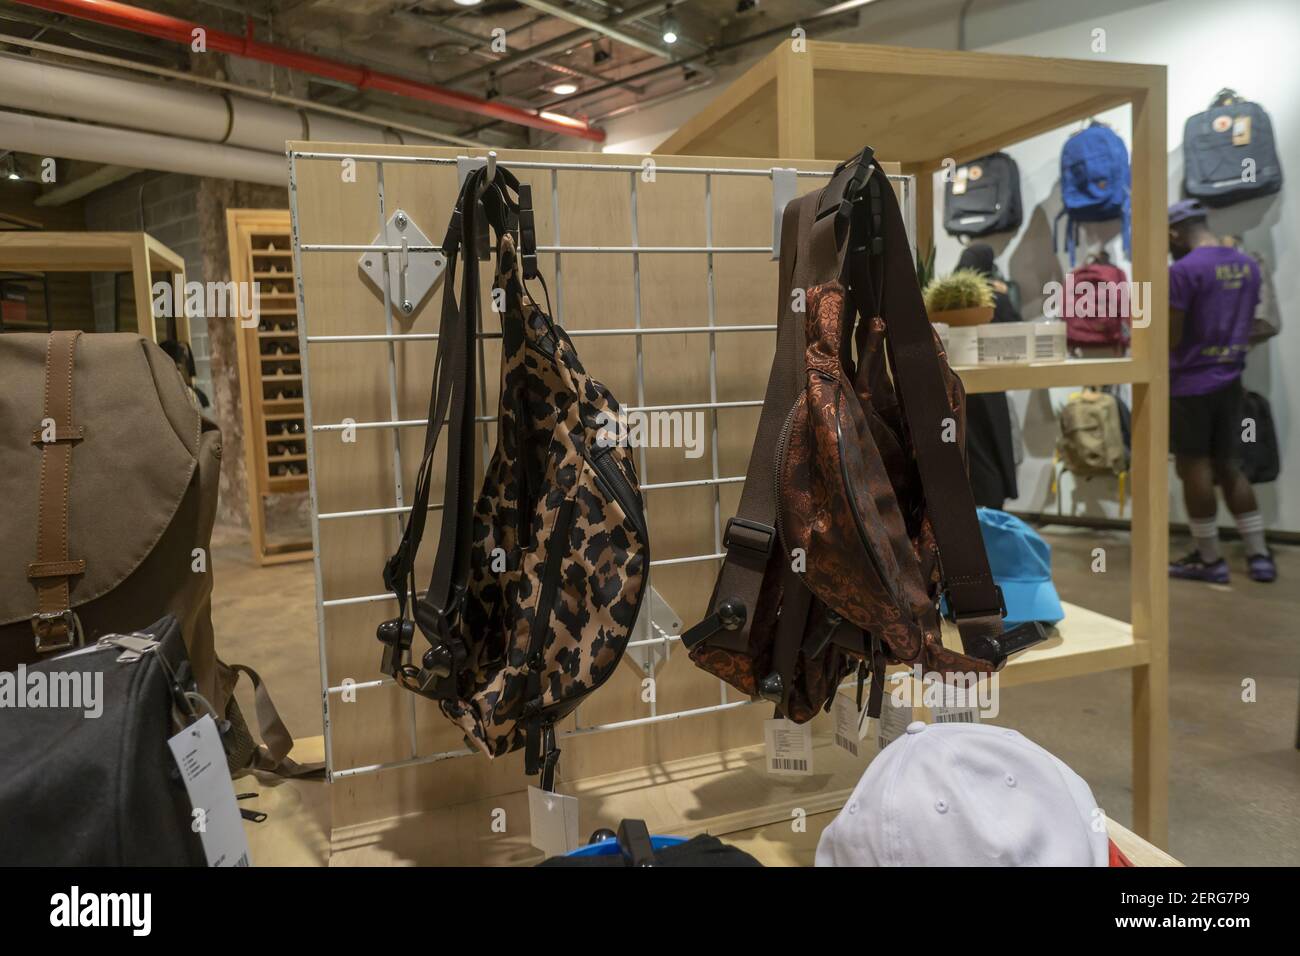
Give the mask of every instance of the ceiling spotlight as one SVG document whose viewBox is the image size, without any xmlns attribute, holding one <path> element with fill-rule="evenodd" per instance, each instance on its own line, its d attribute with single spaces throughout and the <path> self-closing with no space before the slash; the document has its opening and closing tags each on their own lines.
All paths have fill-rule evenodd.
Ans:
<svg viewBox="0 0 1300 956">
<path fill-rule="evenodd" d="M 465 7 L 471 7 L 479 5 L 483 0 L 454 0 L 455 4 Z"/>
<path fill-rule="evenodd" d="M 663 42 L 670 45 L 676 43 L 678 39 L 678 25 L 676 19 L 670 16 L 666 16 L 663 20 L 662 25 L 662 36 Z"/>
<path fill-rule="evenodd" d="M 13 153 L 11 152 L 4 157 L 4 170 L 6 179 L 16 181 L 22 179 L 17 167 L 16 159 Z"/>
<path fill-rule="evenodd" d="M 564 96 L 570 95 L 577 92 L 578 86 L 571 82 L 561 82 L 551 88 L 552 92 L 557 95 Z"/>
</svg>

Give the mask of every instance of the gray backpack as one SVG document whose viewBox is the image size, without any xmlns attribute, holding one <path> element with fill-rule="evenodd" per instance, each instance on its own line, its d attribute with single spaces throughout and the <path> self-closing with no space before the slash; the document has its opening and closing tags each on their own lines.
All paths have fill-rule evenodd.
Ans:
<svg viewBox="0 0 1300 956">
<path fill-rule="evenodd" d="M 1252 198 L 1278 192 L 1282 185 L 1282 174 L 1270 118 L 1260 105 L 1241 99 L 1232 89 L 1222 89 L 1207 111 L 1193 115 L 1186 121 L 1183 140 L 1184 162 L 1184 193 L 1211 205 L 1228 205 Z"/>
</svg>

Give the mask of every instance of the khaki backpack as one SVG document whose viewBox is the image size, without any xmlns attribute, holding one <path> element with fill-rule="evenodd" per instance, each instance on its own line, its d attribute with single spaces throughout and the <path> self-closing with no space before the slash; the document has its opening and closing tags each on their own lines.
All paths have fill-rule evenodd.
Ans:
<svg viewBox="0 0 1300 956">
<path fill-rule="evenodd" d="M 1057 456 L 1064 469 L 1079 477 L 1118 476 L 1127 471 L 1127 459 L 1118 405 L 1114 395 L 1092 390 L 1085 390 L 1071 395 L 1060 415 L 1061 433 L 1057 441 Z"/>
<path fill-rule="evenodd" d="M 5 557 L 0 562 L 0 670 L 41 661 L 111 633 L 141 630 L 168 614 L 180 623 L 198 693 L 210 702 L 220 723 L 232 773 L 255 769 L 297 774 L 315 771 L 286 758 L 293 744 L 259 676 L 247 667 L 226 665 L 217 658 L 211 614 L 213 579 L 210 545 L 217 503 L 222 438 L 215 425 L 203 418 L 174 361 L 154 343 L 136 334 L 60 332 L 0 334 L 0 534 L 5 542 Z M 241 673 L 252 680 L 264 747 L 254 742 L 232 693 Z"/>
</svg>

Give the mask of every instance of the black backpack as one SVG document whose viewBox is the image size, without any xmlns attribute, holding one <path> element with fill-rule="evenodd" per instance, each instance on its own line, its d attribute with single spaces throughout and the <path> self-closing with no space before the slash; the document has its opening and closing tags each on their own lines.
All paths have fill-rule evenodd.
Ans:
<svg viewBox="0 0 1300 956">
<path fill-rule="evenodd" d="M 1183 140 L 1184 162 L 1184 193 L 1211 205 L 1226 205 L 1278 192 L 1282 185 L 1282 172 L 1276 150 L 1273 128 L 1268 114 L 1257 104 L 1240 99 L 1234 90 L 1224 89 L 1219 92 L 1208 110 L 1194 115 L 1186 121 Z M 1253 160 L 1254 167 L 1252 176 L 1246 175 L 1245 160 Z"/>
<path fill-rule="evenodd" d="M 1255 441 L 1241 443 L 1241 451 L 1243 471 L 1250 484 L 1268 483 L 1276 480 L 1280 472 L 1280 459 L 1276 432 L 1270 406 L 1265 397 L 1253 391 L 1245 391 L 1242 410 L 1243 418 L 1253 420 L 1255 424 Z"/>
<path fill-rule="evenodd" d="M 1022 209 L 1019 172 L 1016 162 L 1005 153 L 999 152 L 953 168 L 951 177 L 945 185 L 944 228 L 952 236 L 978 237 L 999 232 L 1009 232 L 1018 229 L 1022 222 Z"/>
</svg>

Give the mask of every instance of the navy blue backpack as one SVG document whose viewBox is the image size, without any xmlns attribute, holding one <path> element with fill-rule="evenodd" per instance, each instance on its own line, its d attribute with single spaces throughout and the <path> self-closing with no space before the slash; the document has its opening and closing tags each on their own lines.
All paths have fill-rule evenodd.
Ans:
<svg viewBox="0 0 1300 956">
<path fill-rule="evenodd" d="M 1087 127 L 1071 136 L 1063 147 L 1061 155 L 1061 190 L 1064 207 L 1057 219 L 1067 218 L 1066 247 L 1071 265 L 1075 264 L 1078 229 L 1078 223 L 1122 219 L 1122 236 L 1125 253 L 1130 255 L 1131 245 L 1130 184 L 1130 168 L 1127 150 L 1122 140 L 1109 126 L 1093 121 Z M 1054 247 L 1058 246 L 1054 228 Z"/>
</svg>

